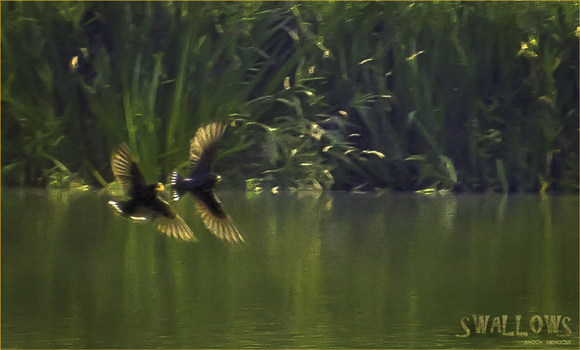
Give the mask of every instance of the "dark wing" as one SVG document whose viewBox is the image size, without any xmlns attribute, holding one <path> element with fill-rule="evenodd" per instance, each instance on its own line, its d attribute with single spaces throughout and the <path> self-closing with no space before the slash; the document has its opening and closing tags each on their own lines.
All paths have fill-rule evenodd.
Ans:
<svg viewBox="0 0 580 350">
<path fill-rule="evenodd" d="M 223 219 L 227 216 L 226 212 L 222 209 L 221 202 L 217 198 L 212 190 L 208 190 L 204 191 L 199 191 L 191 192 L 198 203 L 202 204 L 206 211 L 211 215 L 217 218 Z"/>
<path fill-rule="evenodd" d="M 227 124 L 216 122 L 199 128 L 191 141 L 190 148 L 190 177 L 194 177 L 195 172 L 209 173 L 210 172 L 218 150 L 218 146 L 227 126 Z"/>
<path fill-rule="evenodd" d="M 244 242 L 243 237 L 233 223 L 230 217 L 223 209 L 220 202 L 212 191 L 208 191 L 201 193 L 195 193 L 196 207 L 206 226 L 212 233 L 218 237 L 231 243 L 240 243 Z"/>
<path fill-rule="evenodd" d="M 126 194 L 129 195 L 133 186 L 138 185 L 145 186 L 145 180 L 140 170 L 138 165 L 127 146 L 123 142 L 113 154 L 111 162 L 113 173 L 122 186 Z"/>
<path fill-rule="evenodd" d="M 156 214 L 153 218 L 154 221 L 157 225 L 157 229 L 163 233 L 175 238 L 190 241 L 197 241 L 197 239 L 189 227 L 180 216 L 173 211 L 168 203 L 159 198 L 150 205 L 150 210 Z"/>
<path fill-rule="evenodd" d="M 169 236 L 187 241 L 198 241 L 194 234 L 189 227 L 180 216 L 176 215 L 175 218 L 171 218 L 160 216 L 156 219 L 157 229 L 163 233 L 167 234 Z"/>
</svg>

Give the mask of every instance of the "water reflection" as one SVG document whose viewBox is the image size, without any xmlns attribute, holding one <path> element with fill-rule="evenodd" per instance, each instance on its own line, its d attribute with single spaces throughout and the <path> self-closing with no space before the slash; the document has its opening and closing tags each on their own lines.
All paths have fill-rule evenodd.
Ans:
<svg viewBox="0 0 580 350">
<path fill-rule="evenodd" d="M 515 315 L 522 315 L 522 328 L 530 334 L 525 340 L 572 340 L 566 347 L 578 347 L 578 197 L 556 197 L 543 201 L 534 196 L 438 196 L 346 194 L 342 193 L 262 194 L 249 196 L 235 192 L 218 193 L 246 240 L 246 245 L 232 248 L 210 234 L 194 212 L 192 199 L 178 202 L 176 209 L 199 238 L 199 243 L 182 242 L 160 234 L 151 225 L 137 224 L 116 218 L 108 206 L 106 196 L 93 193 L 12 191 L 2 190 L 2 348 L 85 348 L 245 348 L 328 348 L 339 347 L 362 348 L 463 348 L 527 347 L 519 337 L 488 333 L 495 316 L 508 315 L 507 332 L 515 329 Z M 535 335 L 527 325 L 534 314 L 569 316 L 573 332 L 566 338 L 547 333 L 547 327 Z M 476 334 L 472 315 L 491 315 L 486 334 Z M 459 321 L 468 316 L 471 336 L 456 337 L 465 333 Z M 559 335 L 567 335 L 561 323 Z"/>
</svg>

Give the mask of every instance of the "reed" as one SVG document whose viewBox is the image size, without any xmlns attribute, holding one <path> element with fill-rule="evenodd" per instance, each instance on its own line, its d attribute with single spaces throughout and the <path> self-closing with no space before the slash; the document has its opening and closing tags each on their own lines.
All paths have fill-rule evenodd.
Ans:
<svg viewBox="0 0 580 350">
<path fill-rule="evenodd" d="M 167 2 L 2 2 L 2 182 L 6 185 L 45 186 L 65 173 L 94 186 L 113 180 L 108 159 L 113 148 L 125 141 L 139 159 L 147 179 L 165 181 L 173 169 L 186 169 L 190 138 L 199 126 L 218 119 L 233 122 L 216 166 L 232 187 L 273 188 L 364 190 L 391 188 L 399 190 L 456 189 L 510 191 L 533 191 L 549 189 L 578 190 L 578 2 Z M 71 73 L 69 65 L 74 56 L 89 63 Z"/>
</svg>

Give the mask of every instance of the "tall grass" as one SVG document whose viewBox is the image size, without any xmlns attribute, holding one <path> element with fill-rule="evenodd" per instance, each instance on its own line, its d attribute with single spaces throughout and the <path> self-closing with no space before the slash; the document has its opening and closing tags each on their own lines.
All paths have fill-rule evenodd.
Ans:
<svg viewBox="0 0 580 350">
<path fill-rule="evenodd" d="M 418 190 L 427 188 L 514 191 L 578 188 L 578 2 L 160 2 L 2 2 L 2 180 L 5 185 L 45 185 L 63 172 L 77 181 L 94 184 L 112 181 L 108 155 L 121 142 L 126 142 L 138 157 L 148 180 L 164 180 L 174 168 L 186 170 L 189 141 L 198 126 L 216 119 L 233 121 L 216 167 L 232 186 L 360 190 L 389 187 L 400 190 Z M 75 55 L 89 63 L 71 74 L 69 64 Z"/>
</svg>

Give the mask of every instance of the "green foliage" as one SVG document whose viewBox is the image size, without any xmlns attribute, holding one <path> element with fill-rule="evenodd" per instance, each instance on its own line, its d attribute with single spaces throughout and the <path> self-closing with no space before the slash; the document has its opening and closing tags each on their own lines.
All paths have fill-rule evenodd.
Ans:
<svg viewBox="0 0 580 350">
<path fill-rule="evenodd" d="M 232 120 L 216 169 L 231 186 L 254 189 L 367 190 L 389 187 L 399 190 L 444 189 L 496 190 L 501 191 L 578 188 L 578 2 L 208 2 L 2 2 L 2 182 L 7 185 L 48 185 L 54 172 L 73 174 L 82 182 L 103 185 L 112 178 L 109 161 L 112 148 L 125 141 L 140 160 L 147 180 L 165 180 L 172 169 L 186 170 L 189 142 L 197 127 L 214 120 Z"/>
</svg>

